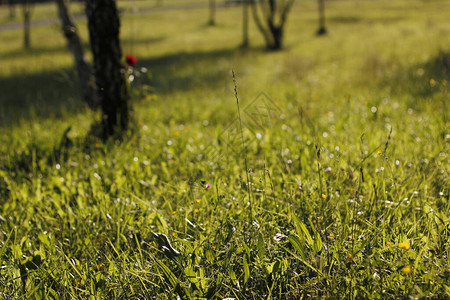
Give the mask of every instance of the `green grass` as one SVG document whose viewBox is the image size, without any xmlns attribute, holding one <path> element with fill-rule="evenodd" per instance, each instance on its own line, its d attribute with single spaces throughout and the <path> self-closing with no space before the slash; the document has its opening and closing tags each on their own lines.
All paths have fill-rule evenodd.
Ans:
<svg viewBox="0 0 450 300">
<path fill-rule="evenodd" d="M 170 11 L 122 17 L 123 53 L 138 56 L 138 66 L 150 69 L 152 93 L 141 97 L 138 86 L 134 86 L 134 108 L 139 130 L 122 142 L 103 143 L 88 135 L 92 123 L 100 117 L 89 111 L 81 101 L 71 59 L 58 25 L 33 28 L 31 51 L 21 50 L 21 31 L 0 32 L 0 90 L 0 297 L 29 299 L 50 298 L 102 299 L 107 298 L 197 298 L 278 299 L 323 298 L 334 299 L 449 298 L 449 165 L 448 96 L 450 48 L 447 1 L 333 1 L 327 3 L 329 36 L 317 38 L 316 2 L 297 2 L 289 18 L 285 51 L 270 53 L 263 50 L 263 40 L 252 23 L 250 50 L 239 50 L 241 10 L 237 7 L 217 11 L 217 27 L 207 27 L 207 10 Z M 275 114 L 256 121 L 249 117 L 266 95 Z M 238 115 L 231 69 L 235 69 L 245 147 L 241 145 Z M 160 232 L 169 236 L 171 247 L 153 235 Z M 87 41 L 86 23 L 78 21 L 83 40 Z"/>
</svg>

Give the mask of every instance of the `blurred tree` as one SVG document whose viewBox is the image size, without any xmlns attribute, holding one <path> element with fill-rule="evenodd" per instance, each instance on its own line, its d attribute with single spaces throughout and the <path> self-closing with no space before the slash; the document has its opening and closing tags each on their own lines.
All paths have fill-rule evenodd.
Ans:
<svg viewBox="0 0 450 300">
<path fill-rule="evenodd" d="M 102 134 L 104 139 L 117 134 L 123 133 L 129 126 L 131 108 L 129 102 L 129 94 L 125 75 L 126 71 L 121 61 L 122 53 L 120 45 L 119 36 L 120 21 L 115 0 L 86 0 L 86 13 L 88 20 L 88 24 L 91 48 L 94 58 L 94 63 L 95 77 L 100 100 L 100 104 L 102 111 Z"/>
<path fill-rule="evenodd" d="M 215 24 L 215 13 L 216 7 L 215 0 L 209 0 L 209 23 L 207 23 L 211 26 L 214 26 Z"/>
<path fill-rule="evenodd" d="M 278 50 L 282 48 L 283 44 L 284 27 L 286 23 L 288 15 L 295 0 L 253 0 L 252 10 L 252 14 L 255 22 L 258 28 L 263 35 L 268 49 L 273 50 Z"/>
<path fill-rule="evenodd" d="M 317 35 L 324 35 L 328 32 L 327 31 L 325 24 L 325 5 L 324 1 L 326 0 L 318 0 L 319 16 L 319 28 L 317 32 Z"/>
<path fill-rule="evenodd" d="M 9 8 L 9 17 L 10 19 L 14 19 L 16 16 L 15 4 L 15 0 L 8 0 Z"/>
<path fill-rule="evenodd" d="M 62 30 L 66 39 L 67 39 L 68 47 L 73 56 L 75 65 L 81 85 L 82 93 L 84 99 L 91 109 L 96 109 L 98 105 L 98 102 L 92 68 L 86 59 L 84 53 L 84 49 L 76 27 L 68 10 L 69 2 L 68 0 L 56 0 L 60 19 L 61 20 Z"/>
<path fill-rule="evenodd" d="M 243 5 L 243 40 L 241 46 L 243 48 L 248 48 L 249 44 L 248 28 L 249 24 L 248 22 L 249 14 L 249 0 L 243 0 L 242 7 Z"/>
<path fill-rule="evenodd" d="M 30 26 L 31 10 L 32 8 L 30 3 L 28 0 L 24 0 L 22 3 L 22 7 L 24 26 L 24 45 L 25 49 L 29 49 L 30 47 Z"/>
</svg>

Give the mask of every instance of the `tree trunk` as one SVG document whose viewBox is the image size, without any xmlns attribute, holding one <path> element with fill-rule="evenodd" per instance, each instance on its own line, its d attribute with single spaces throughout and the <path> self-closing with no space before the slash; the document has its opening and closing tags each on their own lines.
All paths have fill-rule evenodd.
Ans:
<svg viewBox="0 0 450 300">
<path fill-rule="evenodd" d="M 214 26 L 215 24 L 215 0 L 209 0 L 209 24 L 210 26 Z"/>
<path fill-rule="evenodd" d="M 82 91 L 83 98 L 90 108 L 95 110 L 98 106 L 98 102 L 94 80 L 91 66 L 87 61 L 85 57 L 83 45 L 77 31 L 77 29 L 68 10 L 68 6 L 69 4 L 67 0 L 56 0 L 58 7 L 59 16 L 61 21 L 63 33 L 67 40 L 69 51 L 72 53 L 80 82 Z"/>
<path fill-rule="evenodd" d="M 96 82 L 99 93 L 100 101 L 102 112 L 103 138 L 105 139 L 113 135 L 123 132 L 128 128 L 130 116 L 129 99 L 127 84 L 125 78 L 125 69 L 120 60 L 122 55 L 119 39 L 119 31 L 120 23 L 115 0 L 87 0 L 86 9 L 90 38 L 91 47 L 94 58 L 94 65 Z"/>
<path fill-rule="evenodd" d="M 272 50 L 279 50 L 283 48 L 284 28 L 288 15 L 292 7 L 294 0 L 279 1 L 275 0 L 252 0 L 252 12 L 253 18 L 257 27 L 263 35 L 266 42 L 267 49 Z M 261 17 L 259 16 L 257 7 L 259 7 L 261 12 Z"/>
<path fill-rule="evenodd" d="M 272 50 L 278 50 L 282 49 L 283 45 L 283 27 L 281 26 L 270 26 L 270 31 L 273 38 L 273 44 L 268 47 Z"/>
<path fill-rule="evenodd" d="M 22 4 L 23 15 L 24 25 L 24 47 L 25 49 L 29 49 L 30 47 L 30 22 L 31 8 L 29 3 L 27 2 L 29 1 L 24 1 Z"/>
<path fill-rule="evenodd" d="M 8 1 L 9 5 L 9 17 L 10 19 L 14 19 L 16 17 L 16 13 L 14 0 L 10 0 Z"/>
<path fill-rule="evenodd" d="M 249 44 L 249 38 L 248 31 L 249 25 L 248 20 L 249 16 L 249 9 L 248 4 L 249 6 L 249 2 L 248 0 L 244 0 L 243 5 L 243 41 L 241 47 L 244 48 L 248 48 Z"/>
<path fill-rule="evenodd" d="M 327 31 L 325 24 L 325 5 L 324 0 L 318 0 L 319 10 L 319 28 L 317 32 L 317 35 L 324 35 L 328 32 Z"/>
</svg>

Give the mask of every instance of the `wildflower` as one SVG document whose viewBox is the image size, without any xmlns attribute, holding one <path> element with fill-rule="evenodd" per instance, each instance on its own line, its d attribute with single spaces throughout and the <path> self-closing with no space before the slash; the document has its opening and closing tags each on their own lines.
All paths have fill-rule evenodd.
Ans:
<svg viewBox="0 0 450 300">
<path fill-rule="evenodd" d="M 409 242 L 408 241 L 404 241 L 406 242 L 403 242 L 398 245 L 400 249 L 402 249 L 409 250 L 411 246 Z"/>
<path fill-rule="evenodd" d="M 430 84 L 432 87 L 436 85 L 436 80 L 432 78 L 430 80 Z"/>
<path fill-rule="evenodd" d="M 379 156 L 383 153 L 379 150 L 377 152 L 378 157 Z"/>
<path fill-rule="evenodd" d="M 137 58 L 135 56 L 131 55 L 127 55 L 126 58 L 126 63 L 131 66 L 135 66 L 137 63 Z"/>
<path fill-rule="evenodd" d="M 207 189 L 209 189 L 211 187 L 210 184 L 206 184 L 205 187 Z"/>
<path fill-rule="evenodd" d="M 100 264 L 94 267 L 94 271 L 98 272 L 99 271 L 104 267 L 104 264 Z"/>
<path fill-rule="evenodd" d="M 328 238 L 333 239 L 335 238 L 335 235 L 332 233 L 330 233 L 328 237 Z"/>
<path fill-rule="evenodd" d="M 274 237 L 272 238 L 276 241 L 279 242 L 284 239 L 288 237 L 287 236 L 281 233 L 276 233 Z"/>
<path fill-rule="evenodd" d="M 302 188 L 301 185 L 300 187 L 299 185 L 298 190 L 300 190 L 301 192 Z"/>
<path fill-rule="evenodd" d="M 325 198 L 326 200 L 327 196 L 326 194 L 322 194 L 321 196 L 324 200 Z"/>
<path fill-rule="evenodd" d="M 174 215 L 178 213 L 176 211 L 172 211 L 172 215 Z"/>
<path fill-rule="evenodd" d="M 172 236 L 174 237 L 178 235 L 177 234 L 176 232 L 172 232 Z"/>
<path fill-rule="evenodd" d="M 354 257 L 352 253 L 349 253 L 347 256 L 347 262 L 352 262 Z"/>
<path fill-rule="evenodd" d="M 406 274 L 410 274 L 412 271 L 412 267 L 410 266 L 406 266 L 402 268 L 401 271 Z"/>
<path fill-rule="evenodd" d="M 201 201 L 201 199 L 196 199 L 195 201 L 198 203 L 202 202 Z"/>
<path fill-rule="evenodd" d="M 199 213 L 199 209 L 194 209 L 194 213 Z"/>
</svg>

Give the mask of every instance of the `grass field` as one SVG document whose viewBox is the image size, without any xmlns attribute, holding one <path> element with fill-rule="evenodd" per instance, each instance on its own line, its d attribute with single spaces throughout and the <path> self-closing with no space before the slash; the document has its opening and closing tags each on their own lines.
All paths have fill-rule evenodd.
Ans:
<svg viewBox="0 0 450 300">
<path fill-rule="evenodd" d="M 262 38 L 252 22 L 249 50 L 238 49 L 241 41 L 241 7 L 220 8 L 217 12 L 217 26 L 207 27 L 208 12 L 206 8 L 122 15 L 123 53 L 138 56 L 138 68 L 147 67 L 151 77 L 133 86 L 133 102 L 137 131 L 122 142 L 103 142 L 88 134 L 92 123 L 101 117 L 82 103 L 71 58 L 58 24 L 32 28 L 32 50 L 22 50 L 22 30 L 0 31 L 0 297 L 30 299 L 176 299 L 312 299 L 450 299 L 450 273 L 449 130 L 450 2 L 442 0 L 376 1 L 337 0 L 327 2 L 328 36 L 316 38 L 317 21 L 316 2 L 297 1 L 289 17 L 284 51 L 265 52 Z M 37 17 L 53 18 L 52 6 L 35 7 Z M 81 19 L 77 23 L 88 50 L 86 23 Z M 239 111 L 235 97 L 232 68 L 236 74 Z M 0 6 L 0 22 L 5 23 L 8 10 Z M 136 1 L 149 7 L 153 2 Z"/>
</svg>

